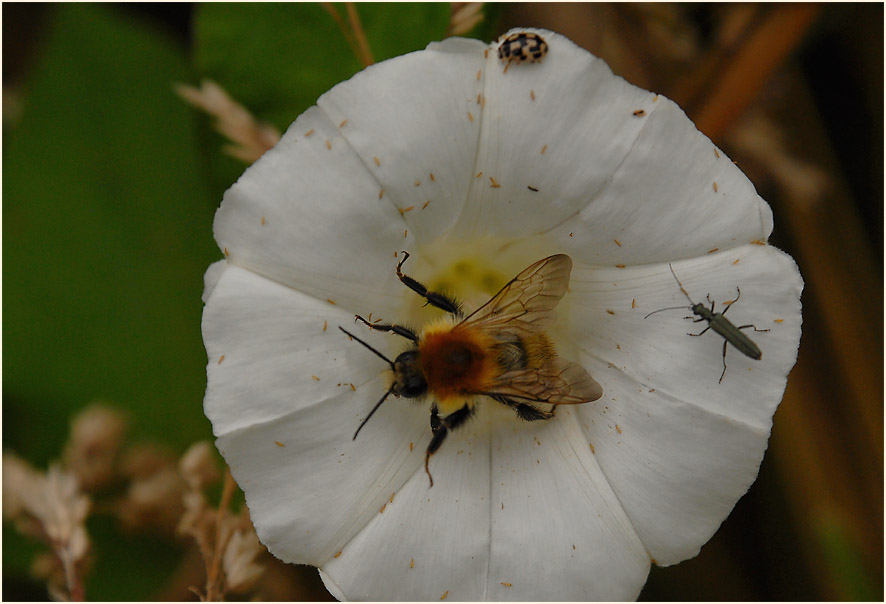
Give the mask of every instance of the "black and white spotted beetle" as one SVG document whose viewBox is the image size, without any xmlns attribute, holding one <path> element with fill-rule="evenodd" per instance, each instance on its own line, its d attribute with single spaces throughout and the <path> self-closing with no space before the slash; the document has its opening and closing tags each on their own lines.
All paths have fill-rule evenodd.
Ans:
<svg viewBox="0 0 886 604">
<path fill-rule="evenodd" d="M 547 53 L 548 49 L 548 45 L 540 35 L 530 32 L 519 32 L 507 36 L 501 43 L 498 49 L 498 56 L 503 61 L 507 61 L 505 68 L 505 73 L 512 62 L 516 63 L 531 62 L 540 62 Z"/>
</svg>

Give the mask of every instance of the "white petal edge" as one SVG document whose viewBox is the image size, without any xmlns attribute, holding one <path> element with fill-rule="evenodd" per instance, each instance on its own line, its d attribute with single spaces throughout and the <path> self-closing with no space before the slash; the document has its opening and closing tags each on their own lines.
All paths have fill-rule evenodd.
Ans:
<svg viewBox="0 0 886 604">
<path fill-rule="evenodd" d="M 218 278 L 204 309 L 202 329 L 208 357 L 207 370 L 208 385 L 203 407 L 217 436 L 255 424 L 270 422 L 301 408 L 320 404 L 339 395 L 352 382 L 367 399 L 363 406 L 369 405 L 375 393 L 363 392 L 362 385 L 378 380 L 386 366 L 381 360 L 339 331 L 338 325 L 349 326 L 353 324 L 353 315 L 337 306 L 296 291 L 235 266 L 227 266 Z M 382 350 L 397 343 L 383 340 L 379 345 Z M 355 419 L 362 408 L 355 406 Z"/>
<path fill-rule="evenodd" d="M 444 597 L 454 600 L 602 600 L 635 598 L 644 584 L 650 560 L 614 495 L 603 477 L 570 410 L 555 420 L 530 425 L 513 419 L 513 414 L 488 401 L 478 407 L 477 421 L 452 434 L 430 463 L 436 485 L 430 490 L 423 471 L 414 476 L 341 553 L 323 566 L 324 580 L 350 599 L 389 600 L 426 600 Z"/>
<path fill-rule="evenodd" d="M 318 105 L 339 128 L 340 133 L 378 181 L 387 202 L 403 213 L 403 219 L 419 244 L 433 240 L 451 228 L 466 199 L 478 143 L 481 109 L 477 103 L 483 86 L 484 50 L 488 47 L 478 40 L 451 38 L 442 42 L 430 44 L 426 50 L 408 54 L 371 66 L 318 98 Z"/>
<path fill-rule="evenodd" d="M 341 136 L 339 129 L 316 106 L 307 110 L 291 125 L 278 144 L 255 162 L 225 194 L 214 221 L 215 236 L 229 263 L 241 267 L 322 300 L 329 299 L 353 311 L 369 306 L 379 312 L 395 308 L 394 284 L 396 279 L 391 270 L 395 252 L 414 246 L 414 239 L 396 208 L 381 195 L 377 180 Z"/>
</svg>

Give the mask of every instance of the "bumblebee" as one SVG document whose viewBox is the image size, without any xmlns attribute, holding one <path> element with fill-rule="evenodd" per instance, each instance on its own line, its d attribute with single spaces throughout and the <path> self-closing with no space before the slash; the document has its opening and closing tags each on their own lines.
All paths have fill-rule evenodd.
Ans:
<svg viewBox="0 0 886 604">
<path fill-rule="evenodd" d="M 392 384 L 355 431 L 353 439 L 389 395 L 414 399 L 431 397 L 430 423 L 432 438 L 426 450 L 425 467 L 432 488 L 433 479 L 429 470 L 429 458 L 439 449 L 449 432 L 464 424 L 474 413 L 477 397 L 487 397 L 514 410 L 518 417 L 527 421 L 547 420 L 554 416 L 557 405 L 592 402 L 602 396 L 602 388 L 584 368 L 558 356 L 546 330 L 556 318 L 555 308 L 566 291 L 572 267 L 571 258 L 563 253 L 537 261 L 521 272 L 480 308 L 465 317 L 458 302 L 446 295 L 432 291 L 400 270 L 410 254 L 404 252 L 395 270 L 399 280 L 433 306 L 451 315 L 430 324 L 419 333 L 402 325 L 390 323 L 372 323 L 357 314 L 355 321 L 361 321 L 373 330 L 393 333 L 409 340 L 413 344 L 392 361 L 365 342 L 341 327 L 342 331 L 386 361 L 394 374 Z"/>
</svg>

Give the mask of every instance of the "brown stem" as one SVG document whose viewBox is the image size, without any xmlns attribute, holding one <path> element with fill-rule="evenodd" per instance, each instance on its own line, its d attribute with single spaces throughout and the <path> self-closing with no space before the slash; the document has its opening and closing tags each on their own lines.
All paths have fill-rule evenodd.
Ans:
<svg viewBox="0 0 886 604">
<path fill-rule="evenodd" d="M 221 574 L 221 565 L 223 553 L 227 539 L 222 539 L 223 521 L 228 509 L 236 484 L 231 474 L 230 469 L 226 467 L 226 470 L 222 493 L 216 517 L 216 525 L 214 550 L 212 560 L 207 573 L 207 586 L 206 601 L 220 601 L 222 593 L 221 586 L 223 578 Z"/>
<path fill-rule="evenodd" d="M 364 32 L 355 6 L 353 2 L 347 2 L 346 5 L 350 25 L 361 53 L 359 57 L 365 67 L 373 64 L 374 60 L 370 49 L 369 44 Z"/>
<path fill-rule="evenodd" d="M 324 2 L 320 4 L 334 20 L 338 26 L 355 56 L 362 64 L 363 61 L 360 49 L 356 41 L 341 16 L 335 8 L 330 2 Z"/>
</svg>

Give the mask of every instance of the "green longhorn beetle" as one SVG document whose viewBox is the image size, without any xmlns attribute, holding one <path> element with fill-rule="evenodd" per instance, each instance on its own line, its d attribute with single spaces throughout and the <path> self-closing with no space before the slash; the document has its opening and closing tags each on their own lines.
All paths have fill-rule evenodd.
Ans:
<svg viewBox="0 0 886 604">
<path fill-rule="evenodd" d="M 727 311 L 741 296 L 740 288 L 736 287 L 738 294 L 735 300 L 728 304 L 722 313 L 714 313 L 715 303 L 710 299 L 710 294 L 706 295 L 707 300 L 711 305 L 710 309 L 700 303 L 694 303 L 669 263 L 669 268 L 681 291 L 691 303 L 690 310 L 699 318 L 692 321 L 696 322 L 707 321 L 709 326 L 697 334 L 689 333 L 690 336 L 700 336 L 710 329 L 712 329 L 724 338 L 723 353 L 723 370 L 719 380 L 721 384 L 726 370 L 726 356 L 727 344 L 731 343 L 735 348 L 750 358 L 757 360 L 762 359 L 762 353 L 758 346 L 746 335 L 739 330 L 752 327 L 756 332 L 768 332 L 770 329 L 758 329 L 752 324 L 736 326 L 724 316 Z M 660 309 L 647 314 L 644 319 L 658 312 L 668 310 L 681 309 L 686 307 L 680 306 Z M 693 317 L 684 317 L 689 320 Z"/>
</svg>

